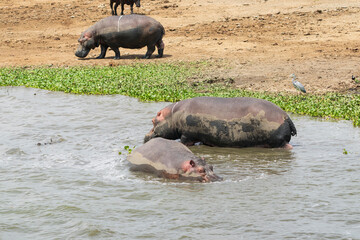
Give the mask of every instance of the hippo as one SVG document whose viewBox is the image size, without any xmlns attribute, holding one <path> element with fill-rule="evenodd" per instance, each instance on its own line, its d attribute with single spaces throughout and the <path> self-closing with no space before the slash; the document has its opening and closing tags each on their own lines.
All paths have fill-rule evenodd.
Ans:
<svg viewBox="0 0 360 240">
<path fill-rule="evenodd" d="M 162 38 L 165 33 L 163 26 L 159 22 L 152 18 L 147 16 L 132 14 L 134 15 L 110 16 L 99 21 L 82 33 L 79 39 L 78 38 L 79 45 L 75 54 L 77 57 L 84 58 L 88 55 L 89 51 L 100 45 L 101 47 L 101 54 L 96 58 L 100 59 L 104 58 L 109 47 L 115 52 L 115 59 L 120 59 L 120 54 L 119 47 L 137 49 L 147 46 L 147 51 L 144 58 L 149 59 L 155 50 L 155 45 L 158 49 L 158 57 L 163 57 L 164 45 Z"/>
<path fill-rule="evenodd" d="M 289 143 L 292 136 L 297 134 L 296 128 L 287 113 L 276 105 L 268 101 L 260 99 L 245 97 L 230 98 L 210 97 L 198 97 L 177 102 L 169 105 L 158 112 L 156 117 L 152 119 L 153 124 L 153 128 L 149 133 L 145 135 L 144 142 L 146 142 L 153 138 L 160 137 L 168 139 L 180 139 L 182 143 L 189 146 L 199 142 L 209 146 L 228 147 L 269 147 L 274 148 L 281 147 L 291 149 L 292 147 Z"/>
<path fill-rule="evenodd" d="M 148 142 L 132 151 L 127 157 L 127 160 L 132 164 L 130 170 L 135 171 L 141 171 L 156 174 L 158 177 L 162 177 L 170 179 L 195 181 L 206 182 L 219 181 L 223 179 L 215 174 L 214 174 L 212 165 L 207 165 L 205 160 L 194 155 L 186 146 L 179 142 L 162 138 L 155 138 L 148 141 Z"/>
<path fill-rule="evenodd" d="M 140 8 L 140 0 L 110 0 L 110 6 L 112 13 L 112 15 L 117 15 L 117 8 L 120 3 L 121 7 L 121 15 L 124 15 L 124 6 L 125 4 L 130 5 L 131 14 L 133 14 L 133 6 L 135 2 L 136 7 Z M 115 2 L 115 6 L 114 4 Z"/>
</svg>

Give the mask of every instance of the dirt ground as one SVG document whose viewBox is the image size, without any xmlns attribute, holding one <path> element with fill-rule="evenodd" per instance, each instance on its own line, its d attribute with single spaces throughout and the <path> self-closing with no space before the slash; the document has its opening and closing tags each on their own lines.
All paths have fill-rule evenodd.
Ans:
<svg viewBox="0 0 360 240">
<path fill-rule="evenodd" d="M 146 53 L 146 48 L 138 50 L 120 49 L 122 60 L 113 60 L 114 52 L 108 52 L 106 59 L 94 59 L 100 52 L 99 48 L 92 50 L 86 59 L 80 60 L 74 54 L 80 33 L 99 20 L 111 14 L 109 0 L 28 0 L 24 1 L 0 0 L 0 67 L 13 66 L 47 65 L 51 66 L 100 65 L 114 65 L 131 64 L 135 62 L 160 62 L 199 61 L 206 60 L 212 63 L 204 78 L 232 82 L 235 87 L 252 90 L 277 91 L 295 93 L 289 74 L 295 73 L 308 92 L 321 93 L 330 91 L 351 92 L 360 93 L 360 83 L 351 76 L 360 76 L 360 1 L 356 0 L 339 1 L 327 0 L 200 0 L 141 0 L 141 8 L 134 7 L 134 13 L 145 14 L 161 22 L 166 32 L 164 39 L 165 46 L 164 57 L 160 59 L 153 58 L 149 60 L 138 59 Z M 129 6 L 125 6 L 125 15 L 130 13 Z"/>
</svg>

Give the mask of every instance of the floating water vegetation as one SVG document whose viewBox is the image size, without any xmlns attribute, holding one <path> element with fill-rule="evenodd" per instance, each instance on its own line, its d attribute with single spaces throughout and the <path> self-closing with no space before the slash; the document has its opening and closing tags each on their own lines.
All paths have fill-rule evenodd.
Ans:
<svg viewBox="0 0 360 240">
<path fill-rule="evenodd" d="M 134 150 L 136 146 L 132 147 L 132 148 L 127 145 L 125 147 L 124 145 L 124 150 L 126 150 L 128 154 L 132 154 L 130 153 Z M 119 151 L 119 155 L 123 154 L 121 153 L 123 152 Z"/>
<path fill-rule="evenodd" d="M 286 111 L 304 115 L 319 117 L 326 117 L 349 120 L 353 121 L 354 126 L 360 126 L 360 95 L 356 94 L 351 94 L 329 93 L 322 95 L 314 95 L 310 94 L 302 95 L 293 95 L 281 93 L 257 92 L 247 91 L 234 88 L 231 84 L 206 81 L 201 81 L 193 82 L 188 79 L 193 78 L 201 79 L 201 68 L 199 68 L 199 63 L 194 64 L 188 63 L 165 63 L 163 64 L 140 64 L 111 67 L 85 67 L 51 68 L 44 67 L 38 68 L 0 68 L 0 86 L 23 86 L 77 94 L 120 94 L 138 98 L 143 101 L 166 101 L 173 102 L 198 96 L 239 97 L 252 97 L 265 99 L 274 103 Z M 202 66 L 206 68 L 206 62 Z"/>
</svg>

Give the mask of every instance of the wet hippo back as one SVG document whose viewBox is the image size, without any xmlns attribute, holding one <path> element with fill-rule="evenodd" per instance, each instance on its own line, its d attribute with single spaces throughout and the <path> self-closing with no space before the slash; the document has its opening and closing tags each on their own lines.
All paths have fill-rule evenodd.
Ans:
<svg viewBox="0 0 360 240">
<path fill-rule="evenodd" d="M 260 99 L 244 97 L 240 98 L 198 97 L 181 101 L 170 105 L 159 111 L 153 121 L 154 128 L 144 137 L 145 142 L 152 138 L 161 137 L 172 139 L 180 138 L 182 143 L 190 146 L 196 142 L 202 142 L 207 145 L 225 147 L 250 147 L 254 146 L 271 147 L 286 147 L 292 136 L 296 134 L 296 130 L 294 125 L 286 112 L 274 104 L 268 101 Z"/>
<path fill-rule="evenodd" d="M 183 162 L 187 160 L 196 160 L 197 158 L 187 147 L 180 143 L 175 141 L 161 138 L 157 138 L 138 148 L 137 148 L 135 152 L 137 156 L 141 156 L 141 160 L 140 158 L 136 159 L 131 156 L 128 160 L 133 163 L 148 164 L 152 165 L 153 164 L 163 164 L 166 169 L 180 169 Z"/>
<path fill-rule="evenodd" d="M 154 173 L 161 177 L 173 179 L 181 179 L 194 180 L 204 182 L 215 181 L 222 180 L 213 171 L 212 166 L 207 165 L 204 159 L 196 156 L 185 146 L 179 142 L 174 141 L 161 138 L 156 138 L 149 141 L 142 146 L 135 149 L 127 158 L 127 159 L 132 165 L 130 170 Z"/>
</svg>

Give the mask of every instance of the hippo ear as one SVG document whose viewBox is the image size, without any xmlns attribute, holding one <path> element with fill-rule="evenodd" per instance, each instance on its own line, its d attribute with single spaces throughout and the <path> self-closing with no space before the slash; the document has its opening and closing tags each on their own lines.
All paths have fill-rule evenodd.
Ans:
<svg viewBox="0 0 360 240">
<path fill-rule="evenodd" d="M 78 40 L 79 43 L 82 43 L 92 38 L 92 33 L 86 32 L 88 33 L 83 33 L 79 39 Z"/>
<path fill-rule="evenodd" d="M 183 163 L 181 167 L 184 172 L 188 172 L 189 171 L 193 168 L 194 168 L 196 164 L 195 163 L 193 160 L 188 160 L 184 162 Z"/>
</svg>

